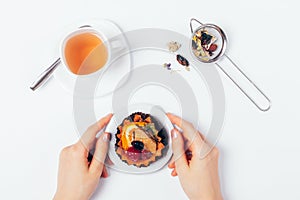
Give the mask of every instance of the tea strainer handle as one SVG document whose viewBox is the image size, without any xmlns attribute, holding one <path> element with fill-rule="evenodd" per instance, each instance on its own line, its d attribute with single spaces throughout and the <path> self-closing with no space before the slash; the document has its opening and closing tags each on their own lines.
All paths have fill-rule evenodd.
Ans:
<svg viewBox="0 0 300 200">
<path fill-rule="evenodd" d="M 218 63 L 217 62 L 215 63 L 221 70 L 238 88 L 259 110 L 264 112 L 268 111 L 271 107 L 272 104 L 270 98 L 253 82 L 246 74 L 228 55 L 224 54 L 224 57 L 234 66 L 238 73 L 240 73 L 246 80 L 245 84 L 250 84 L 258 93 L 258 94 L 262 95 L 262 98 L 264 98 L 266 102 L 265 106 L 262 106 L 247 92 L 246 91 L 230 74 L 227 70 L 226 70 Z"/>
</svg>

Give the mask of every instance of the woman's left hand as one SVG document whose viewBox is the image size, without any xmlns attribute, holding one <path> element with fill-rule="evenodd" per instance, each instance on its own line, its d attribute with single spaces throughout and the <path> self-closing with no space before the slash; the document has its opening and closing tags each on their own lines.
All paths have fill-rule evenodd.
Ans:
<svg viewBox="0 0 300 200">
<path fill-rule="evenodd" d="M 57 190 L 53 200 L 74 200 L 78 199 L 82 200 L 86 200 L 90 198 L 94 192 L 99 182 L 101 175 L 106 178 L 108 175 L 104 163 L 106 158 L 108 147 L 108 143 L 110 139 L 110 133 L 104 133 L 97 139 L 96 137 L 97 133 L 107 125 L 111 118 L 113 114 L 110 114 L 100 120 L 96 123 L 89 127 L 78 142 L 70 146 L 66 147 L 61 151 L 60 158 L 58 177 L 58 181 Z M 87 160 L 90 150 L 96 148 L 91 162 Z"/>
</svg>

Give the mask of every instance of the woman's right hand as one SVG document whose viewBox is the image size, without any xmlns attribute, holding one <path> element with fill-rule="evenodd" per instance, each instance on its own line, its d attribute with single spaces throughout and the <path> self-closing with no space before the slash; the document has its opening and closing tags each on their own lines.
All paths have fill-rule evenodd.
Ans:
<svg viewBox="0 0 300 200">
<path fill-rule="evenodd" d="M 219 179 L 218 170 L 218 165 L 219 151 L 214 146 L 209 153 L 204 158 L 200 157 L 200 152 L 206 151 L 210 149 L 209 144 L 205 142 L 200 133 L 194 128 L 192 124 L 172 114 L 167 114 L 171 122 L 181 128 L 183 132 L 182 133 L 175 129 L 172 130 L 172 144 L 173 156 L 172 161 L 168 164 L 169 168 L 173 169 L 171 175 L 174 176 L 178 176 L 182 187 L 189 199 L 194 200 L 219 200 L 223 199 L 222 197 Z M 186 151 L 188 153 L 186 156 Z"/>
</svg>

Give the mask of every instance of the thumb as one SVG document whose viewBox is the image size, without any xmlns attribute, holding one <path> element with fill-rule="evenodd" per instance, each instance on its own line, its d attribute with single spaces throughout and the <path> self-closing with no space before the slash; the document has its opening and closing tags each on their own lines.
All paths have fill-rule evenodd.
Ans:
<svg viewBox="0 0 300 200">
<path fill-rule="evenodd" d="M 184 142 L 183 138 L 181 134 L 177 129 L 173 129 L 171 133 L 172 137 L 172 145 L 173 155 L 173 159 L 175 162 L 176 169 L 179 175 L 185 173 L 188 168 L 188 163 L 186 158 L 184 146 Z"/>
<path fill-rule="evenodd" d="M 110 133 L 103 133 L 98 139 L 96 143 L 95 151 L 90 166 L 89 171 L 93 174 L 95 174 L 100 177 L 102 173 L 108 149 L 110 138 Z"/>
</svg>

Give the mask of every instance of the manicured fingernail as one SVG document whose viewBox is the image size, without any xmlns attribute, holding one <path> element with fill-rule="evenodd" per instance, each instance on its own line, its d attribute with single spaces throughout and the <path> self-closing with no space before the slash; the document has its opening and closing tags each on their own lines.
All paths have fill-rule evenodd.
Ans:
<svg viewBox="0 0 300 200">
<path fill-rule="evenodd" d="M 106 142 L 110 141 L 110 133 L 104 133 L 103 138 L 102 138 L 104 142 Z"/>
<path fill-rule="evenodd" d="M 171 134 L 173 139 L 176 139 L 178 136 L 178 134 L 176 130 L 172 130 Z"/>
</svg>

